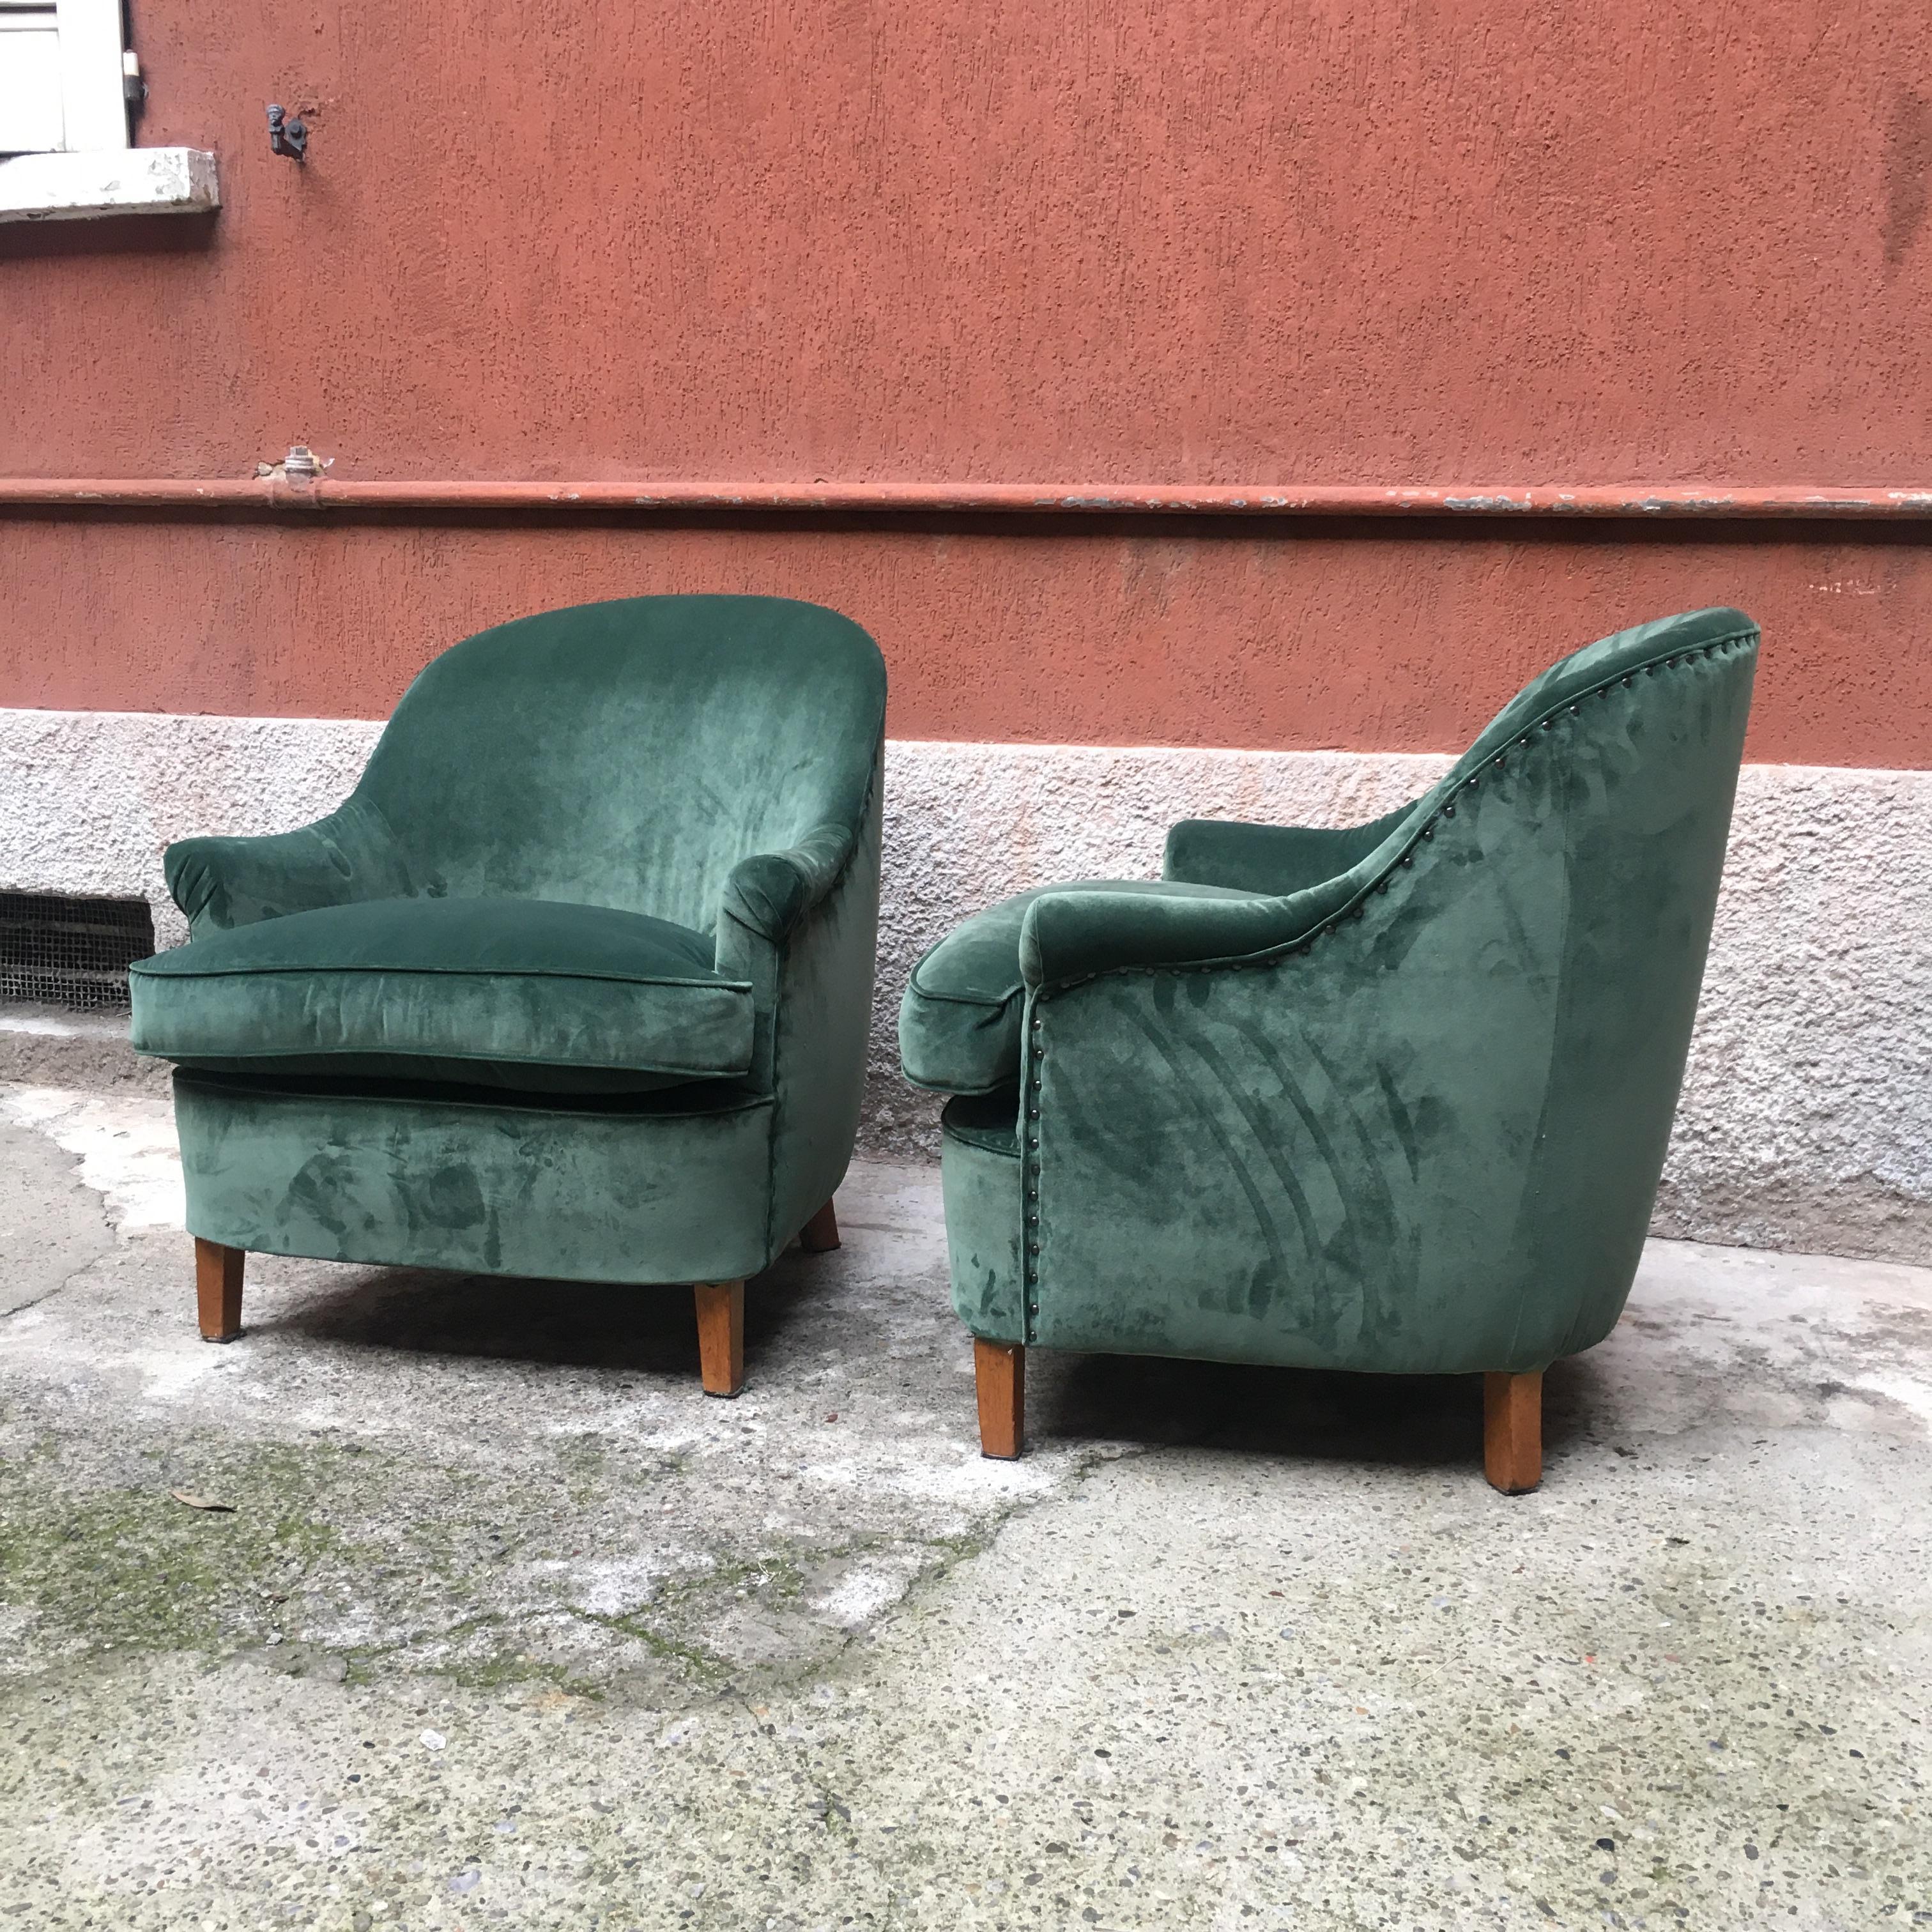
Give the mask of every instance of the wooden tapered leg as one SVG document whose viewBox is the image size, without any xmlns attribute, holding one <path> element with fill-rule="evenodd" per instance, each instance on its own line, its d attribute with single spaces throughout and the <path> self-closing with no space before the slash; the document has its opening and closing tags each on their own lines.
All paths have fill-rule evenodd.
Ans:
<svg viewBox="0 0 1932 1932">
<path fill-rule="evenodd" d="M 740 1392 L 743 1382 L 744 1282 L 740 1280 L 721 1282 L 697 1283 L 694 1290 L 703 1388 L 706 1394 L 730 1398 Z"/>
<path fill-rule="evenodd" d="M 982 1456 L 1005 1460 L 1019 1458 L 1023 1450 L 1025 1349 L 1024 1345 L 1000 1343 L 975 1337 L 974 1354 L 979 1422 Z"/>
<path fill-rule="evenodd" d="M 818 1252 L 836 1250 L 842 1246 L 832 1201 L 830 1198 L 802 1228 L 799 1238 L 801 1246 L 806 1252 Z"/>
<path fill-rule="evenodd" d="M 1510 1495 L 1534 1490 L 1541 1478 L 1541 1371 L 1522 1373 L 1491 1372 L 1484 1376 L 1484 1428 L 1485 1470 L 1488 1480 L 1498 1490 Z"/>
<path fill-rule="evenodd" d="M 226 1342 L 240 1335 L 245 1252 L 196 1237 L 195 1241 L 197 1304 L 200 1332 L 205 1341 Z"/>
</svg>

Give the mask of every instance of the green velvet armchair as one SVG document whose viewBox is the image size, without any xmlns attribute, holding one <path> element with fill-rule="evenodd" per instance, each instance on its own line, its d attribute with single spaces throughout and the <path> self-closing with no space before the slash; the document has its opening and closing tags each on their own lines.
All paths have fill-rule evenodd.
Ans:
<svg viewBox="0 0 1932 1932">
<path fill-rule="evenodd" d="M 1196 820 L 1172 828 L 1161 884 L 1095 881 L 1023 895 L 965 922 L 919 962 L 901 1009 L 902 1060 L 912 1082 L 953 1096 L 943 1114 L 943 1175 L 953 1304 L 975 1338 L 982 1449 L 991 1456 L 1020 1454 L 1028 1346 L 1392 1373 L 1484 1373 L 1486 1472 L 1506 1492 L 1540 1479 L 1541 1371 L 1604 1339 L 1617 1322 L 1635 1274 L 1665 1154 L 1701 983 L 1742 752 L 1759 640 L 1748 618 L 1722 608 L 1675 616 L 1614 635 L 1564 658 L 1521 692 L 1425 796 L 1370 825 L 1322 831 Z"/>
<path fill-rule="evenodd" d="M 873 641 L 846 618 L 804 602 L 752 596 L 659 596 L 556 610 L 485 631 L 436 658 L 406 692 L 349 800 L 318 824 L 279 836 L 190 838 L 166 853 L 169 888 L 190 922 L 190 942 L 132 970 L 133 1043 L 171 1061 L 203 1335 L 221 1341 L 238 1335 L 246 1251 L 557 1280 L 695 1284 L 704 1386 L 735 1394 L 742 1378 L 742 1283 L 799 1236 L 808 1249 L 837 1245 L 832 1197 L 848 1164 L 858 1119 L 876 945 L 885 669 Z"/>
</svg>

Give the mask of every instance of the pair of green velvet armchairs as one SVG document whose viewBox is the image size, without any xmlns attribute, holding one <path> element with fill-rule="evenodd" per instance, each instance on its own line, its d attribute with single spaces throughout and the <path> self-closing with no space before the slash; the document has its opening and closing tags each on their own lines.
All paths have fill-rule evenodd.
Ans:
<svg viewBox="0 0 1932 1932">
<path fill-rule="evenodd" d="M 1632 1282 L 1672 1122 L 1711 928 L 1757 650 L 1750 620 L 1718 609 L 1631 629 L 1565 658 L 1516 696 L 1438 785 L 1384 820 L 1339 831 L 1192 821 L 1173 828 L 1161 882 L 1090 881 L 1024 894 L 969 920 L 920 961 L 900 1014 L 907 1077 L 945 1095 L 942 1168 L 954 1306 L 974 1337 L 982 1448 L 1019 1454 L 1028 1346 L 1395 1373 L 1483 1372 L 1490 1479 L 1514 1491 L 1538 1480 L 1541 1370 L 1608 1334 Z M 191 940 L 133 969 L 134 1042 L 172 1062 L 203 1335 L 238 1335 L 248 1250 L 549 1279 L 694 1285 L 703 1386 L 730 1395 L 742 1384 L 743 1283 L 789 1245 L 836 1246 L 832 1202 L 858 1130 L 878 922 L 886 671 L 872 640 L 837 614 L 782 598 L 643 597 L 541 615 L 480 634 L 436 659 L 408 691 L 349 801 L 317 824 L 274 837 L 194 838 L 170 848 L 166 871 Z"/>
</svg>

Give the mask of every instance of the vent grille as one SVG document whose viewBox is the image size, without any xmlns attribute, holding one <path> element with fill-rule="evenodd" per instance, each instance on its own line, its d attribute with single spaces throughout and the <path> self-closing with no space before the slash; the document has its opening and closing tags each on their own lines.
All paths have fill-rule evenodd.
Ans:
<svg viewBox="0 0 1932 1932">
<path fill-rule="evenodd" d="M 155 950 L 152 910 L 146 900 L 79 898 L 0 892 L 0 998 L 54 1004 L 74 1010 L 126 1012 L 129 1007 L 128 968 L 135 961 L 151 956 Z"/>
</svg>

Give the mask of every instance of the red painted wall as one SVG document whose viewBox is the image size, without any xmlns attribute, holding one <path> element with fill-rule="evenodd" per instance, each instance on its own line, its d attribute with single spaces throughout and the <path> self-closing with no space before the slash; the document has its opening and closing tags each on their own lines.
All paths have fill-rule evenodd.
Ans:
<svg viewBox="0 0 1932 1932">
<path fill-rule="evenodd" d="M 58 707 L 332 716 L 382 716 L 428 657 L 474 628 L 547 605 L 650 590 L 712 589 L 799 595 L 845 609 L 881 640 L 892 668 L 891 730 L 898 736 L 1015 741 L 1460 749 L 1516 686 L 1563 650 L 1638 616 L 1742 598 L 1768 629 L 1750 754 L 1762 760 L 1894 766 L 1932 764 L 1932 676 L 1922 638 L 1932 603 L 1932 552 L 1912 542 L 1722 539 L 1703 530 L 1634 543 L 1608 530 L 1538 540 L 1514 528 L 1490 540 L 1298 526 L 1293 534 L 1187 536 L 1162 528 L 1025 536 L 885 527 L 863 531 L 346 526 L 320 528 L 58 520 L 0 521 L 0 581 L 33 582 L 34 634 L 20 637 L 7 702 Z"/>
<path fill-rule="evenodd" d="M 214 17 L 188 0 L 135 0 L 135 33 L 154 92 L 140 140 L 218 148 L 226 206 L 213 224 L 0 230 L 0 475 L 240 476 L 306 440 L 351 478 L 724 477 L 1182 482 L 1932 482 L 1932 388 L 1923 346 L 1932 272 L 1932 14 L 1916 0 L 1646 0 L 1634 5 L 1051 0 L 958 8 L 910 0 L 584 9 L 555 0 L 275 0 Z M 1770 637 L 1753 756 L 1826 762 L 1932 764 L 1932 566 L 1911 531 L 1376 527 L 933 524 L 854 530 L 774 518 L 728 527 L 148 522 L 15 514 L 0 522 L 0 703 L 223 711 L 380 712 L 431 652 L 484 621 L 591 595 L 700 586 L 790 590 L 849 609 L 888 650 L 898 735 L 1451 748 L 1548 656 L 1622 622 L 1706 601 L 1743 603 Z M 305 171 L 268 153 L 262 106 L 300 106 L 314 130 Z"/>
</svg>

